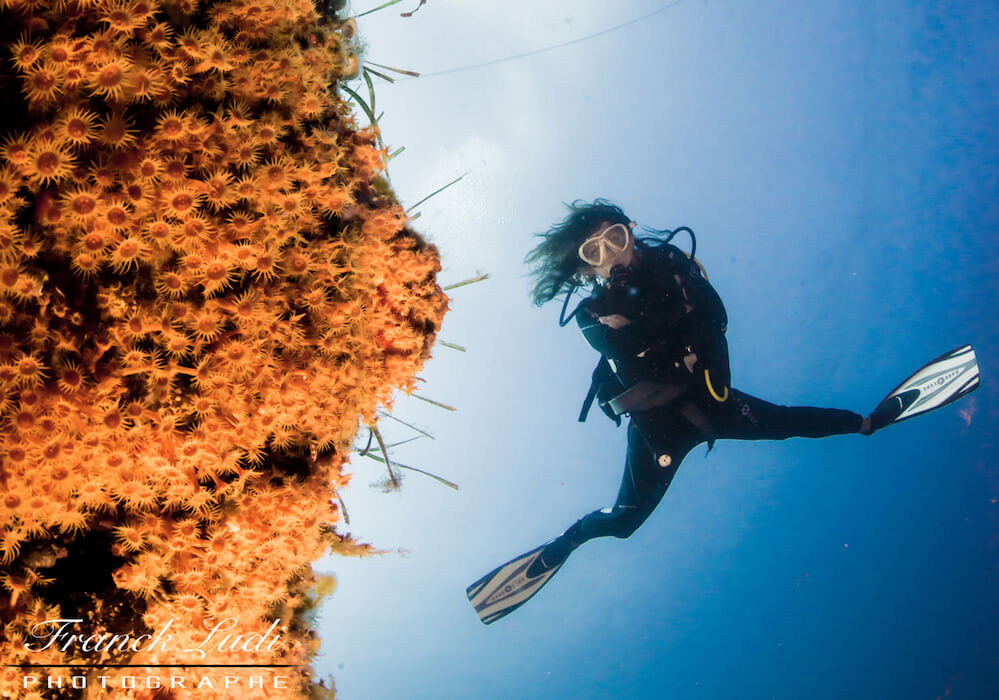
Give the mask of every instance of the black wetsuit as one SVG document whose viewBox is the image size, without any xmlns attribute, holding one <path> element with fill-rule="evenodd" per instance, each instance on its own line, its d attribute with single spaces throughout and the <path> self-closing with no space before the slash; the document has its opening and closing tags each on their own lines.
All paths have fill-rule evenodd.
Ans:
<svg viewBox="0 0 999 700">
<path fill-rule="evenodd" d="M 553 543 L 552 552 L 557 560 L 590 538 L 605 536 L 628 537 L 647 519 L 662 498 L 687 452 L 704 441 L 712 445 L 715 439 L 782 440 L 791 437 L 818 437 L 859 432 L 863 417 L 848 410 L 778 406 L 731 388 L 727 343 L 725 339 L 726 315 L 720 298 L 688 256 L 673 245 L 652 246 L 636 243 L 636 260 L 629 270 L 616 270 L 608 284 L 599 288 L 580 307 L 575 317 L 586 339 L 603 357 L 594 376 L 594 385 L 580 419 L 584 421 L 590 400 L 597 397 L 604 412 L 619 421 L 616 413 L 629 413 L 627 459 L 615 506 L 585 515 Z M 617 330 L 599 321 L 599 316 L 622 315 L 631 322 Z"/>
</svg>

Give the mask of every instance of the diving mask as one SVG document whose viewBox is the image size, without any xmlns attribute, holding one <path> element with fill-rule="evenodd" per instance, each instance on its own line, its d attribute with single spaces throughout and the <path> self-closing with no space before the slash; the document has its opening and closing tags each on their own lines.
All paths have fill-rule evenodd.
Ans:
<svg viewBox="0 0 999 700">
<path fill-rule="evenodd" d="M 598 233 L 588 238 L 579 246 L 578 254 L 581 259 L 588 264 L 597 267 L 603 264 L 611 253 L 619 253 L 625 251 L 629 244 L 630 230 L 628 226 L 620 222 L 609 226 Z"/>
</svg>

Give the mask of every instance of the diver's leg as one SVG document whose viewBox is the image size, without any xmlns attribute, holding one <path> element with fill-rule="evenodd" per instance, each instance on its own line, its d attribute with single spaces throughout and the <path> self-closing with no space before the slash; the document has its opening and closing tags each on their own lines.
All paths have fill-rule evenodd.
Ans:
<svg viewBox="0 0 999 700">
<path fill-rule="evenodd" d="M 665 494 L 681 462 L 688 452 L 702 440 L 700 434 L 674 410 L 646 411 L 640 416 L 633 417 L 628 427 L 628 447 L 623 477 L 615 504 L 611 507 L 591 512 L 576 522 L 546 548 L 542 556 L 546 565 L 554 565 L 562 562 L 576 548 L 585 542 L 596 537 L 611 536 L 627 539 L 651 515 Z"/>
<path fill-rule="evenodd" d="M 864 419 L 858 414 L 848 410 L 799 406 L 783 406 L 770 403 L 732 388 L 726 410 L 717 412 L 713 425 L 717 438 L 752 440 L 781 440 L 793 437 L 819 438 L 834 435 L 856 433 L 860 431 Z"/>
</svg>

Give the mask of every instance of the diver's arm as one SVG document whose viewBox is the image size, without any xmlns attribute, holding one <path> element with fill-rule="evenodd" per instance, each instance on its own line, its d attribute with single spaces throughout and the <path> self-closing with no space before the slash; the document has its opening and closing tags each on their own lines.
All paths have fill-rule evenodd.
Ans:
<svg viewBox="0 0 999 700">
<path fill-rule="evenodd" d="M 591 310 L 591 303 L 587 300 L 576 315 L 576 319 L 585 339 L 596 350 L 610 359 L 619 359 L 623 357 L 633 357 L 649 346 L 644 332 L 640 325 L 632 322 L 627 317 L 620 314 L 603 314 L 603 316 L 621 316 L 630 322 L 618 328 L 614 328 L 599 320 L 602 314 Z"/>
<path fill-rule="evenodd" d="M 635 280 L 635 268 L 615 268 L 607 286 L 595 296 L 585 301 L 576 316 L 577 321 L 585 338 L 593 348 L 610 359 L 618 359 L 637 356 L 675 333 L 674 325 L 683 312 L 677 310 L 673 298 L 669 295 L 665 298 L 640 293 L 641 280 Z M 647 273 L 636 273 L 640 275 L 654 274 L 659 265 L 657 260 L 651 257 L 645 262 Z"/>
</svg>

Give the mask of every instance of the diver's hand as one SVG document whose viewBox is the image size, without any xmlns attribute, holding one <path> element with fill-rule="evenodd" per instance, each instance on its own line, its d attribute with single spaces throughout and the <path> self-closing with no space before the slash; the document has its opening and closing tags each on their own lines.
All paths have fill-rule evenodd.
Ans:
<svg viewBox="0 0 999 700">
<path fill-rule="evenodd" d="M 628 325 L 632 322 L 629 319 L 619 314 L 611 314 L 613 315 L 599 316 L 597 320 L 602 324 L 606 325 L 614 329 L 618 329 Z"/>
</svg>

